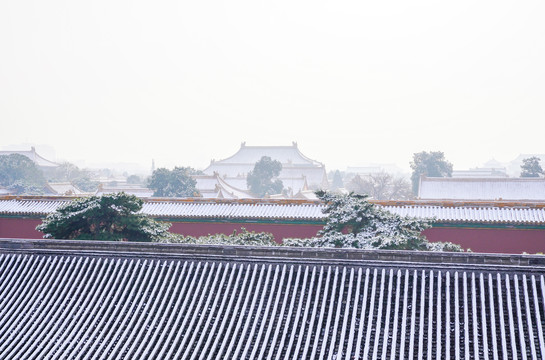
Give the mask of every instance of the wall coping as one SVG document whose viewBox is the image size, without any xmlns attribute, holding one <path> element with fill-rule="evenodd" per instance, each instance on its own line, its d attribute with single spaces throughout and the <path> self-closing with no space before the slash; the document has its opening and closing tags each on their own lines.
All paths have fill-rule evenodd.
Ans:
<svg viewBox="0 0 545 360">
<path fill-rule="evenodd" d="M 181 257 L 208 258 L 238 260 L 278 261 L 322 263 L 342 263 L 351 264 L 365 262 L 388 264 L 408 264 L 413 266 L 418 265 L 422 267 L 453 267 L 505 268 L 522 267 L 540 271 L 545 271 L 545 256 L 533 255 L 434 252 L 417 251 L 371 250 L 321 248 L 268 247 L 233 245 L 203 245 L 181 244 L 141 243 L 96 241 L 66 240 L 0 239 L 0 253 L 27 253 L 69 255 L 84 255 L 114 257 L 132 257 L 177 258 Z"/>
<path fill-rule="evenodd" d="M 370 200 L 371 203 L 383 206 L 427 206 L 450 207 L 494 207 L 501 208 L 505 207 L 526 208 L 545 208 L 545 201 L 508 200 L 429 200 L 415 199 L 417 200 Z M 194 198 L 175 198 L 153 197 L 143 197 L 142 200 L 148 203 L 186 203 L 209 204 L 265 204 L 288 205 L 317 205 L 324 206 L 323 202 L 319 200 L 301 199 L 216 199 Z M 6 195 L 0 196 L 0 200 L 52 201 L 69 201 L 86 196 L 33 195 Z"/>
</svg>

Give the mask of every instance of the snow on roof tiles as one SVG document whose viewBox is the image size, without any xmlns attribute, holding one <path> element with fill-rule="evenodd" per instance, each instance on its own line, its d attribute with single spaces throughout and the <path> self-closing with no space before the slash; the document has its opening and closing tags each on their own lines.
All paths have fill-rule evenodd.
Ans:
<svg viewBox="0 0 545 360">
<path fill-rule="evenodd" d="M 203 199 L 175 200 L 165 199 L 145 200 L 142 212 L 160 218 L 257 219 L 296 220 L 322 221 L 326 217 L 322 212 L 324 206 L 317 201 L 261 200 L 209 200 Z M 434 218 L 438 221 L 443 222 L 500 223 L 538 225 L 545 224 L 545 206 L 513 204 L 509 206 L 499 202 L 495 207 L 493 203 L 465 205 L 434 205 L 397 202 L 393 203 L 381 202 L 379 205 L 392 212 L 400 215 L 421 218 Z M 22 199 L 6 197 L 0 200 L 0 215 L 35 215 L 42 216 L 54 211 L 69 200 L 60 198 L 46 198 Z"/>
<path fill-rule="evenodd" d="M 279 161 L 283 164 L 288 164 L 308 166 L 323 166 L 323 164 L 309 158 L 302 154 L 295 143 L 291 146 L 246 146 L 244 142 L 238 151 L 233 155 L 225 159 L 214 162 L 212 164 L 254 164 L 262 158 L 262 156 L 268 156 L 275 160 Z"/>
<path fill-rule="evenodd" d="M 545 269 L 541 256 L 504 256 L 411 252 L 374 252 L 353 250 L 194 246 L 178 246 L 75 241 L 17 241 L 1 240 L 0 245 L 0 329 L 0 359 L 88 358 L 101 359 L 187 359 L 200 356 L 210 359 L 370 359 L 403 358 L 407 359 L 500 358 L 542 359 L 545 355 Z"/>
<path fill-rule="evenodd" d="M 419 198 L 424 199 L 435 199 L 439 200 L 444 199 L 471 200 L 526 200 L 545 201 L 545 179 L 541 178 L 432 178 L 422 177 L 419 189 Z"/>
</svg>

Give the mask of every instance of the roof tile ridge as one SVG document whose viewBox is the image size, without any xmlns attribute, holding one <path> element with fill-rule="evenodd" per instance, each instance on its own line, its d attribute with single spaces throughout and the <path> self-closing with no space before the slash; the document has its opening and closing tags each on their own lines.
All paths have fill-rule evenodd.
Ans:
<svg viewBox="0 0 545 360">
<path fill-rule="evenodd" d="M 480 208 L 488 208 L 492 207 L 503 208 L 545 208 L 545 201 L 519 201 L 515 200 L 511 201 L 505 200 L 370 200 L 371 203 L 383 206 L 433 206 L 457 208 L 471 207 Z"/>
<path fill-rule="evenodd" d="M 33 151 L 33 154 L 38 158 L 45 161 L 45 162 L 53 164 L 56 166 L 60 166 L 60 164 L 56 162 L 54 162 L 50 160 L 46 159 L 40 155 L 35 151 Z"/>
<path fill-rule="evenodd" d="M 143 199 L 145 203 L 172 203 L 205 204 L 262 204 L 285 205 L 324 205 L 320 200 L 298 199 L 274 199 L 256 198 L 234 199 L 227 199 L 205 198 L 198 197 L 188 198 L 169 198 L 163 197 L 149 198 Z"/>
<path fill-rule="evenodd" d="M 124 256 L 134 254 L 149 257 L 161 257 L 194 256 L 198 254 L 204 256 L 219 256 L 240 258 L 265 259 L 274 259 L 278 261 L 290 261 L 299 260 L 312 262 L 319 261 L 334 261 L 338 263 L 369 262 L 375 262 L 383 264 L 396 263 L 426 265 L 432 266 L 455 265 L 473 266 L 478 268 L 491 267 L 500 267 L 504 269 L 516 269 L 521 266 L 539 269 L 545 269 L 545 257 L 541 255 L 515 254 L 464 253 L 390 250 L 374 250 L 323 248 L 277 247 L 237 245 L 212 245 L 115 242 L 72 240 L 12 239 L 0 239 L 0 249 L 4 251 L 30 251 L 38 253 L 88 254 L 98 254 L 103 257 L 112 254 Z"/>
<path fill-rule="evenodd" d="M 304 159 L 316 165 L 320 165 L 320 166 L 325 168 L 325 166 L 323 163 L 316 160 L 310 158 L 303 154 L 299 149 L 297 145 L 294 145 L 294 147 L 298 154 Z"/>
</svg>

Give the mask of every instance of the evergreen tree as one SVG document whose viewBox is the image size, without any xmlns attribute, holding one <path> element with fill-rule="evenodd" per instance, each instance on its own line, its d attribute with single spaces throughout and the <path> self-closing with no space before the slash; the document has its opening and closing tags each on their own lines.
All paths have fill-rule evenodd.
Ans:
<svg viewBox="0 0 545 360">
<path fill-rule="evenodd" d="M 147 187 L 155 191 L 154 192 L 153 196 L 158 197 L 192 197 L 199 196 L 200 194 L 196 187 L 196 180 L 192 178 L 192 175 L 199 174 L 200 172 L 190 167 L 175 167 L 172 171 L 165 168 L 160 168 L 154 171 Z"/>
<path fill-rule="evenodd" d="M 38 225 L 36 229 L 44 233 L 44 238 L 90 240 L 135 241 L 139 242 L 162 241 L 172 235 L 168 231 L 170 224 L 156 221 L 141 213 L 143 201 L 135 196 L 123 193 L 104 195 L 100 197 L 94 196 L 76 199 L 59 208 L 55 212 L 48 215 L 42 224 Z"/>
<path fill-rule="evenodd" d="M 344 188 L 344 184 L 343 181 L 342 176 L 339 170 L 336 170 L 334 173 L 332 182 L 332 186 L 331 186 L 333 190 L 338 190 L 336 189 Z"/>
<path fill-rule="evenodd" d="M 278 194 L 282 192 L 283 188 L 282 180 L 276 179 L 273 182 L 273 178 L 277 177 L 282 169 L 282 165 L 278 160 L 273 160 L 267 156 L 263 156 L 255 165 L 253 171 L 250 172 L 247 177 L 247 184 L 250 191 L 255 195 L 259 197 L 263 197 L 267 195 Z"/>
<path fill-rule="evenodd" d="M 452 175 L 453 165 L 444 158 L 444 153 L 439 151 L 431 152 L 422 151 L 413 155 L 413 160 L 410 164 L 413 171 L 411 178 L 413 191 L 414 195 L 418 195 L 420 177 L 422 175 L 430 177 L 451 177 Z"/>
<path fill-rule="evenodd" d="M 37 167 L 35 163 L 26 156 L 20 154 L 0 155 L 0 186 L 4 186 L 18 194 L 35 195 L 39 195 L 44 193 L 44 188 L 46 185 L 46 181 L 41 170 Z"/>
<path fill-rule="evenodd" d="M 523 163 L 521 166 L 521 177 L 539 177 L 540 175 L 544 175 L 545 173 L 540 163 L 541 159 L 537 157 L 533 156 L 533 157 L 523 159 Z"/>
<path fill-rule="evenodd" d="M 285 241 L 286 245 L 295 246 L 329 247 L 348 248 L 396 250 L 452 251 L 463 251 L 460 246 L 450 243 L 430 243 L 421 232 L 431 226 L 429 221 L 408 217 L 403 217 L 389 212 L 367 200 L 367 196 L 355 194 L 343 195 L 334 194 L 318 190 L 317 195 L 326 205 L 324 212 L 327 216 L 326 224 L 317 237 L 310 239 L 292 239 Z"/>
</svg>

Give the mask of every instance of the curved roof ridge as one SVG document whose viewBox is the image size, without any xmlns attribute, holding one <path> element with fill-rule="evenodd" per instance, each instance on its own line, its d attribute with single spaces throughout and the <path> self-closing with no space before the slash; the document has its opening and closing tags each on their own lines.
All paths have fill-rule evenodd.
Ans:
<svg viewBox="0 0 545 360">
<path fill-rule="evenodd" d="M 50 167 L 57 167 L 61 165 L 57 163 L 46 159 L 37 153 L 34 147 L 31 147 L 31 150 L 4 150 L 0 151 L 0 155 L 4 155 L 19 154 L 25 156 L 34 162 L 37 166 Z"/>
<path fill-rule="evenodd" d="M 242 196 L 249 198 L 253 198 L 255 197 L 248 192 L 244 190 L 236 188 L 225 181 L 217 174 L 216 173 L 216 178 L 219 185 L 222 189 L 234 196 L 238 198 Z"/>
<path fill-rule="evenodd" d="M 323 163 L 312 159 L 302 154 L 298 147 L 296 143 L 290 146 L 266 146 L 262 145 L 254 146 L 248 146 L 244 143 L 242 143 L 241 146 L 236 153 L 224 159 L 214 161 L 209 165 L 218 164 L 244 164 L 249 163 L 246 161 L 234 163 L 230 162 L 232 160 L 242 155 L 246 152 L 254 150 L 258 150 L 269 149 L 274 151 L 279 150 L 289 150 L 293 151 L 302 159 L 314 165 L 323 166 Z M 281 159 L 275 159 L 284 163 Z M 270 156 L 265 154 L 264 156 Z M 206 172 L 206 168 L 204 171 Z"/>
<path fill-rule="evenodd" d="M 423 176 L 422 179 L 424 181 L 449 182 L 545 182 L 545 178 L 541 177 L 503 177 L 499 178 L 485 177 L 429 177 Z"/>
</svg>

